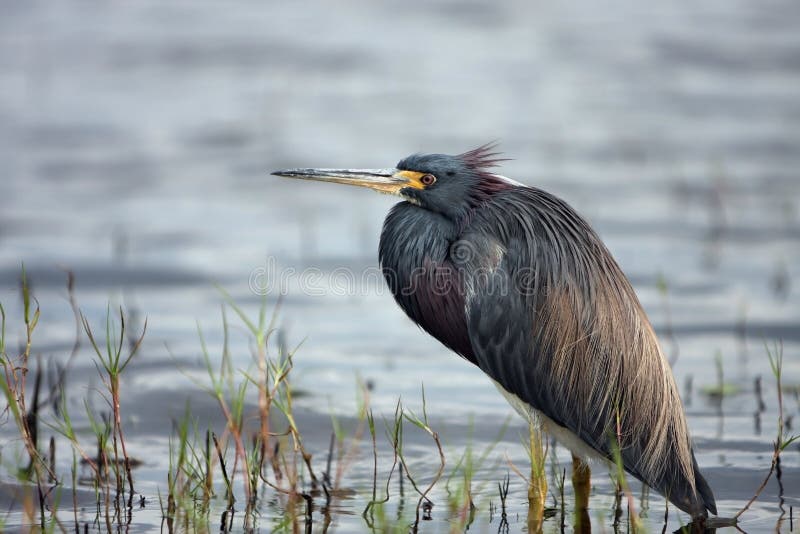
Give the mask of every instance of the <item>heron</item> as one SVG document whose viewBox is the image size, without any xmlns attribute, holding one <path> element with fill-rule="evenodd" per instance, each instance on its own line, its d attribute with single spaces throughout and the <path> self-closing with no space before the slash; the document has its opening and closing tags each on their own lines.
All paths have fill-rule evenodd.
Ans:
<svg viewBox="0 0 800 534">
<path fill-rule="evenodd" d="M 625 471 L 662 494 L 679 509 L 700 520 L 717 513 L 714 495 L 697 464 L 683 406 L 671 368 L 661 349 L 654 330 L 627 277 L 592 227 L 566 201 L 541 189 L 521 184 L 493 171 L 505 160 L 492 143 L 457 155 L 413 154 L 388 169 L 344 169 L 298 168 L 273 172 L 277 176 L 359 186 L 400 197 L 385 219 L 379 241 L 379 262 L 385 279 L 398 305 L 413 322 L 454 352 L 481 369 L 516 408 L 573 453 L 574 462 L 597 459 L 621 461 Z"/>
</svg>

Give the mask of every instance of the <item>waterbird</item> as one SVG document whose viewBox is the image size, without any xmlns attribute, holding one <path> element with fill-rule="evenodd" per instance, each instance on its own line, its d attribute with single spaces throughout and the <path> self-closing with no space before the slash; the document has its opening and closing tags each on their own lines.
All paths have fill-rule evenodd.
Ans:
<svg viewBox="0 0 800 534">
<path fill-rule="evenodd" d="M 562 199 L 539 188 L 524 185 L 493 172 L 504 159 L 492 143 L 457 155 L 415 154 L 402 159 L 393 169 L 341 169 L 299 168 L 272 172 L 278 176 L 360 186 L 401 197 L 385 219 L 379 242 L 379 261 L 386 281 L 397 303 L 415 324 L 488 375 L 515 408 L 573 452 L 573 458 L 620 461 L 627 472 L 664 495 L 674 505 L 698 520 L 717 513 L 713 492 L 698 467 L 679 393 L 669 364 L 659 346 L 657 336 L 627 277 L 592 227 Z"/>
</svg>

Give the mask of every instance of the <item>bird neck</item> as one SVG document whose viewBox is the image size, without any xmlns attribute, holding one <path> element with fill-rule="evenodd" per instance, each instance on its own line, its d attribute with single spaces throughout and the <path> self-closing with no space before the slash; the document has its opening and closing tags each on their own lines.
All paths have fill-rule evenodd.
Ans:
<svg viewBox="0 0 800 534">
<path fill-rule="evenodd" d="M 464 311 L 465 297 L 460 273 L 450 259 L 451 244 L 458 239 L 457 229 L 451 220 L 442 214 L 420 207 L 408 202 L 401 202 L 391 210 L 385 221 L 379 247 L 379 258 L 384 277 L 396 301 L 407 315 L 417 324 L 449 348 L 473 362 L 474 358 L 467 334 Z"/>
<path fill-rule="evenodd" d="M 466 202 L 462 202 L 458 209 L 454 210 L 451 218 L 454 222 L 458 234 L 467 226 L 468 226 L 475 212 L 491 200 L 497 194 L 515 187 L 514 183 L 500 176 L 488 173 L 479 173 L 475 184 L 470 189 L 467 194 Z"/>
</svg>

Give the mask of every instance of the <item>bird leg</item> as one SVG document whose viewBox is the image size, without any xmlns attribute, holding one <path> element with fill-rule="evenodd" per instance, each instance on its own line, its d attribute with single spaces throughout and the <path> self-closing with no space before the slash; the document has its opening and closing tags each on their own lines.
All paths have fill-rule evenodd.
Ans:
<svg viewBox="0 0 800 534">
<path fill-rule="evenodd" d="M 580 458 L 572 454 L 572 483 L 575 496 L 575 532 L 588 532 L 590 528 L 590 521 L 588 511 L 591 482 L 591 473 L 589 465 Z"/>
<path fill-rule="evenodd" d="M 543 523 L 546 495 L 547 497 L 547 483 L 545 469 L 545 455 L 541 430 L 539 426 L 536 422 L 531 422 L 530 427 L 530 442 L 531 474 L 528 489 L 528 499 L 529 503 L 528 516 L 528 524 L 530 532 L 536 532 L 540 531 Z"/>
</svg>

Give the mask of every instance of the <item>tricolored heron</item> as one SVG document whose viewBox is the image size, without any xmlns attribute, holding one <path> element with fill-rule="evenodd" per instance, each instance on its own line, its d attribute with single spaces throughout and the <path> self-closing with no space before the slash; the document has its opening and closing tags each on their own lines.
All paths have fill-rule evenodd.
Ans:
<svg viewBox="0 0 800 534">
<path fill-rule="evenodd" d="M 698 469 L 676 383 L 653 329 L 629 281 L 591 226 L 564 201 L 542 190 L 517 183 L 491 171 L 502 160 L 489 144 L 459 155 L 415 154 L 400 161 L 396 168 L 375 170 L 293 169 L 272 173 L 279 176 L 362 186 L 403 198 L 386 217 L 380 239 L 379 258 L 385 279 L 401 309 L 424 330 L 486 373 L 511 402 L 580 458 L 600 457 L 608 461 L 618 454 L 626 471 L 666 496 L 675 506 L 699 519 L 717 511 L 712 490 Z"/>
</svg>

